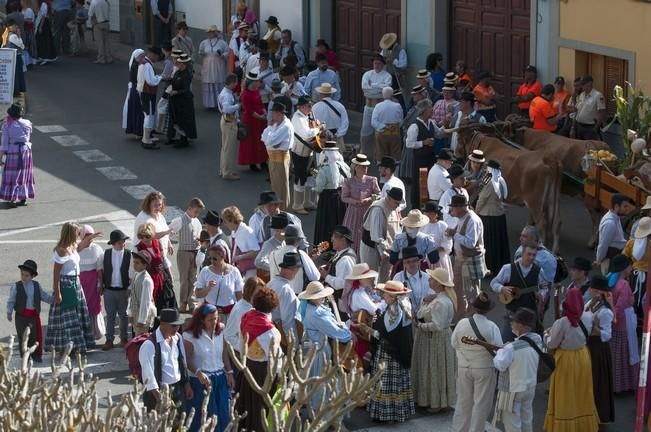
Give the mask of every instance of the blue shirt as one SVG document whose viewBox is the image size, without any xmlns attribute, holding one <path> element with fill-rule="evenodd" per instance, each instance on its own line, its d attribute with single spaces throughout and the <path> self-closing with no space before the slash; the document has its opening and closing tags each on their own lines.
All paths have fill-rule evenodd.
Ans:
<svg viewBox="0 0 651 432">
<path fill-rule="evenodd" d="M 557 263 L 556 259 L 553 254 L 543 247 L 539 247 L 535 258 L 534 263 L 538 265 L 541 269 L 544 275 L 544 278 L 549 282 L 553 282 L 556 272 L 557 267 Z M 522 251 L 523 249 L 521 245 L 515 253 L 515 258 L 516 260 L 522 256 Z"/>
<path fill-rule="evenodd" d="M 323 348 L 329 351 L 329 346 L 327 339 L 335 339 L 340 342 L 346 343 L 350 341 L 352 337 L 351 331 L 344 326 L 338 324 L 334 315 L 331 310 L 321 305 L 317 306 L 311 303 L 307 302 L 302 322 L 304 330 L 303 340 L 319 344 L 319 348 Z"/>
<path fill-rule="evenodd" d="M 52 5 L 54 11 L 62 11 L 71 10 L 71 0 L 53 0 Z"/>
<path fill-rule="evenodd" d="M 333 100 L 340 100 L 341 96 L 341 92 L 339 78 L 335 71 L 328 69 L 322 72 L 319 68 L 312 71 L 307 75 L 304 86 L 304 89 L 308 96 L 312 97 L 317 87 L 324 83 L 329 83 L 338 91 L 330 96 Z"/>
</svg>

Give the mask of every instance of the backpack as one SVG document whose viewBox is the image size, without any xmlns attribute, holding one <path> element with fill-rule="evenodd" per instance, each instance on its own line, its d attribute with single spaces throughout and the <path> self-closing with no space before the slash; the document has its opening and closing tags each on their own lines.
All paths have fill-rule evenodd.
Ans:
<svg viewBox="0 0 651 432">
<path fill-rule="evenodd" d="M 539 361 L 537 371 L 537 383 L 541 383 L 546 381 L 549 379 L 555 368 L 555 360 L 552 354 L 548 353 L 542 351 L 534 341 L 526 336 L 521 336 L 520 340 L 524 341 L 530 345 L 537 353 L 539 356 Z"/>
<path fill-rule="evenodd" d="M 155 349 L 154 360 L 154 373 L 157 381 L 159 381 L 162 374 L 162 369 L 160 345 L 156 341 L 156 333 L 154 332 L 144 333 L 133 338 L 129 341 L 125 347 L 125 349 L 129 370 L 132 376 L 136 377 L 141 384 L 142 382 L 142 371 L 139 359 L 139 352 L 142 345 L 145 341 L 150 340 L 153 344 Z M 181 381 L 184 381 L 186 377 L 186 373 L 184 365 L 183 356 L 181 349 L 181 338 L 180 336 L 177 342 L 177 347 L 179 354 L 178 359 L 179 369 L 181 372 Z"/>
</svg>

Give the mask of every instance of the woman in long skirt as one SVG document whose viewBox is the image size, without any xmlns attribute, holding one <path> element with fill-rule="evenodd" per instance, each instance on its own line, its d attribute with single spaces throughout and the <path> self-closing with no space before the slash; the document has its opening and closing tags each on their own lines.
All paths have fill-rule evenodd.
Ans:
<svg viewBox="0 0 651 432">
<path fill-rule="evenodd" d="M 596 432 L 599 427 L 599 420 L 595 406 L 590 355 L 586 345 L 593 319 L 591 312 L 584 312 L 581 292 L 577 287 L 569 290 L 563 305 L 563 317 L 555 321 L 553 325 L 546 335 L 546 342 L 547 348 L 554 351 L 556 366 L 551 378 L 547 410 L 544 427 L 545 432 Z"/>
<path fill-rule="evenodd" d="M 2 134 L 0 140 L 0 166 L 4 166 L 0 186 L 0 199 L 8 201 L 10 207 L 14 208 L 18 205 L 26 205 L 26 199 L 34 199 L 35 193 L 31 144 L 32 125 L 30 121 L 22 118 L 22 109 L 20 105 L 14 104 L 7 110 L 7 117 L 1 128 Z M 6 162 L 2 162 L 2 155 L 6 155 Z"/>
<path fill-rule="evenodd" d="M 348 166 L 344 163 L 343 158 L 335 146 L 336 142 L 327 142 L 323 153 L 325 154 L 323 163 L 319 168 L 315 181 L 314 192 L 319 194 L 316 216 L 314 235 L 314 243 L 318 244 L 325 240 L 329 241 L 334 227 L 342 224 L 346 211 L 346 205 L 341 199 L 341 188 L 346 178 L 350 176 L 350 171 Z M 349 227 L 354 231 L 358 227 Z"/>
<path fill-rule="evenodd" d="M 435 294 L 434 298 L 425 297 L 418 310 L 418 322 L 415 335 L 412 365 L 412 381 L 414 388 L 414 398 L 417 405 L 426 408 L 431 412 L 437 412 L 454 407 L 456 399 L 456 375 L 457 365 L 455 352 L 451 344 L 451 331 L 450 326 L 455 313 L 457 299 L 450 276 L 446 270 L 440 268 L 433 270 L 426 270 L 430 276 L 429 284 Z"/>
<path fill-rule="evenodd" d="M 24 33 L 22 37 L 25 47 L 23 53 L 24 65 L 27 67 L 33 64 L 37 56 L 37 54 L 34 28 L 35 26 L 35 13 L 31 8 L 27 7 L 23 12 L 24 20 Z"/>
<path fill-rule="evenodd" d="M 370 163 L 366 155 L 362 154 L 358 154 L 351 160 L 351 167 L 354 175 L 345 180 L 342 188 L 341 199 L 347 206 L 345 215 L 342 224 L 353 229 L 353 248 L 358 255 L 359 253 L 359 245 L 361 241 L 362 233 L 362 229 L 356 229 L 364 223 L 364 216 L 374 199 L 373 195 L 379 195 L 380 189 L 376 177 L 366 175 Z"/>
<path fill-rule="evenodd" d="M 71 342 L 73 349 L 83 353 L 96 345 L 94 339 L 85 297 L 79 279 L 79 253 L 89 246 L 90 242 L 102 234 L 98 233 L 87 236 L 77 243 L 80 233 L 80 229 L 78 225 L 71 223 L 65 223 L 62 227 L 60 237 L 53 254 L 54 265 L 53 276 L 53 294 L 54 300 L 49 312 L 47 331 L 44 343 L 45 350 L 63 353 Z"/>
<path fill-rule="evenodd" d="M 177 70 L 174 74 L 171 81 L 171 90 L 169 94 L 169 124 L 167 132 L 168 139 L 173 142 L 175 147 L 184 147 L 189 145 L 188 139 L 197 139 L 197 134 L 193 98 L 193 94 L 191 88 L 192 83 L 191 58 L 184 54 L 177 58 L 176 62 Z"/>
<path fill-rule="evenodd" d="M 139 138 L 142 138 L 143 131 L 144 115 L 140 98 L 137 89 L 137 79 L 138 69 L 146 54 L 144 50 L 140 49 L 136 49 L 132 53 L 129 63 L 129 81 L 127 93 L 123 108 L 123 113 L 122 128 L 125 129 L 125 133 L 135 135 Z"/>
<path fill-rule="evenodd" d="M 207 30 L 208 37 L 199 44 L 198 54 L 202 60 L 201 77 L 202 84 L 203 102 L 204 107 L 211 109 L 218 107 L 218 97 L 224 86 L 224 83 L 227 72 L 227 62 L 229 53 L 229 49 L 227 43 L 223 39 L 219 30 L 216 25 L 211 25 Z"/>
<path fill-rule="evenodd" d="M 491 159 L 488 163 L 488 174 L 480 183 L 480 190 L 475 210 L 482 220 L 484 228 L 484 242 L 486 250 L 486 266 L 494 275 L 498 274 L 503 265 L 511 262 L 506 220 L 503 202 L 508 196 L 507 184 L 501 174 L 501 164 L 497 161 Z"/>
<path fill-rule="evenodd" d="M 3 48 L 10 48 L 16 50 L 16 54 L 14 72 L 14 96 L 18 96 L 22 93 L 26 91 L 26 85 L 24 71 L 23 57 L 22 53 L 25 47 L 24 42 L 17 32 L 19 32 L 18 27 L 15 21 L 11 19 L 7 21 L 6 38 L 3 42 Z"/>
<path fill-rule="evenodd" d="M 45 0 L 40 0 L 41 2 L 38 14 L 37 15 L 35 25 L 35 36 L 37 48 L 38 60 L 39 64 L 45 64 L 57 60 L 57 52 L 54 42 L 49 14 L 48 2 Z"/>
<path fill-rule="evenodd" d="M 389 281 L 385 284 L 378 284 L 377 289 L 381 291 L 387 307 L 373 325 L 373 331 L 369 331 L 372 337 L 373 359 L 371 369 L 371 374 L 375 374 L 383 362 L 386 367 L 385 371 L 380 381 L 380 392 L 370 400 L 367 409 L 372 420 L 405 422 L 415 411 L 412 382 L 410 370 L 413 344 L 411 307 L 409 300 L 404 296 L 410 292 L 401 282 Z"/>
<path fill-rule="evenodd" d="M 248 133 L 245 138 L 241 138 L 238 155 L 238 163 L 241 165 L 249 165 L 252 171 L 259 171 L 257 164 L 266 164 L 268 159 L 268 155 L 265 147 L 261 139 L 262 133 L 267 124 L 266 111 L 260 95 L 259 88 L 260 85 L 255 76 L 248 75 L 245 82 L 246 87 L 241 94 L 240 101 L 243 113 L 240 121 L 248 128 Z"/>
<path fill-rule="evenodd" d="M 101 301 L 101 297 L 98 289 L 99 283 L 99 274 L 98 270 L 100 267 L 98 264 L 103 257 L 104 251 L 100 246 L 91 240 L 90 245 L 79 253 L 80 259 L 80 270 L 79 277 L 86 301 L 91 325 L 95 339 L 99 339 L 104 336 L 104 330 Z M 96 233 L 90 225 L 82 225 L 80 237 L 83 239 Z M 101 325 L 98 320 L 102 321 Z"/>
<path fill-rule="evenodd" d="M 612 297 L 613 310 L 615 315 L 612 327 L 612 337 L 610 345 L 614 375 L 613 391 L 617 393 L 636 390 L 638 386 L 639 365 L 640 361 L 636 331 L 637 318 L 633 309 L 634 299 L 628 280 L 632 270 L 631 260 L 623 255 L 617 255 L 611 259 L 610 265 L 609 282 L 613 284 Z"/>
</svg>

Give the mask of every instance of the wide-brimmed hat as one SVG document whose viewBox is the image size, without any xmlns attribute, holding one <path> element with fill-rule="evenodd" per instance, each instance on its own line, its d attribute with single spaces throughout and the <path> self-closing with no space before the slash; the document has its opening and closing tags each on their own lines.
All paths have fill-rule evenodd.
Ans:
<svg viewBox="0 0 651 432">
<path fill-rule="evenodd" d="M 610 260 L 609 269 L 609 273 L 615 273 L 620 272 L 626 269 L 631 263 L 630 258 L 621 254 L 615 256 Z"/>
<path fill-rule="evenodd" d="M 351 161 L 351 163 L 362 166 L 369 166 L 370 162 L 365 154 L 357 154 L 356 155 Z"/>
<path fill-rule="evenodd" d="M 296 252 L 288 252 L 283 256 L 283 260 L 278 266 L 282 268 L 296 268 L 301 266 L 301 260 L 300 255 Z"/>
<path fill-rule="evenodd" d="M 651 210 L 651 195 L 647 196 L 645 204 L 642 208 L 641 206 L 641 210 Z"/>
<path fill-rule="evenodd" d="M 571 266 L 572 269 L 574 269 L 586 272 L 590 272 L 592 268 L 592 264 L 590 260 L 586 258 L 582 257 L 576 257 L 573 262 Z"/>
<path fill-rule="evenodd" d="M 536 327 L 537 321 L 536 314 L 532 309 L 526 308 L 521 307 L 516 310 L 511 319 L 512 321 L 517 322 L 526 326 L 533 329 Z"/>
<path fill-rule="evenodd" d="M 215 226 L 219 226 L 221 225 L 223 221 L 218 211 L 213 210 L 209 210 L 206 215 L 203 219 L 203 222 L 207 225 Z"/>
<path fill-rule="evenodd" d="M 376 289 L 383 292 L 393 295 L 404 295 L 410 293 L 412 289 L 406 288 L 402 282 L 390 280 L 385 283 L 381 283 L 377 285 Z"/>
<path fill-rule="evenodd" d="M 375 278 L 380 274 L 376 271 L 371 269 L 367 263 L 359 263 L 353 265 L 351 270 L 349 274 L 344 278 L 347 280 L 358 280 Z"/>
<path fill-rule="evenodd" d="M 379 42 L 379 47 L 382 49 L 388 49 L 390 48 L 396 43 L 397 39 L 397 34 L 395 33 L 387 33 L 382 36 L 382 37 Z"/>
<path fill-rule="evenodd" d="M 411 95 L 415 95 L 420 93 L 424 91 L 425 89 L 422 85 L 418 84 L 413 87 L 411 91 Z"/>
<path fill-rule="evenodd" d="M 22 264 L 17 266 L 20 270 L 28 272 L 34 277 L 38 275 L 36 262 L 34 260 L 28 259 Z"/>
<path fill-rule="evenodd" d="M 387 193 L 387 197 L 388 197 L 398 202 L 402 202 L 404 198 L 404 192 L 401 188 L 397 187 L 392 187 Z"/>
<path fill-rule="evenodd" d="M 178 309 L 167 308 L 169 309 L 161 309 L 159 320 L 161 323 L 165 323 L 173 325 L 182 325 L 185 320 L 181 318 Z"/>
<path fill-rule="evenodd" d="M 431 73 L 425 69 L 421 69 L 417 71 L 416 78 L 419 79 L 423 79 L 427 78 L 431 76 Z"/>
<path fill-rule="evenodd" d="M 325 287 L 321 282 L 317 281 L 312 281 L 306 286 L 305 290 L 298 295 L 298 300 L 313 300 L 327 297 L 333 294 L 334 290 L 329 287 Z"/>
<path fill-rule="evenodd" d="M 602 275 L 594 275 L 590 280 L 590 288 L 600 291 L 608 292 L 611 291 L 611 287 L 610 287 L 608 282 L 608 278 Z"/>
<path fill-rule="evenodd" d="M 429 218 L 425 215 L 418 209 L 410 210 L 407 216 L 401 219 L 400 223 L 403 227 L 412 228 L 421 228 L 429 223 Z"/>
<path fill-rule="evenodd" d="M 464 195 L 453 195 L 451 198 L 451 203 L 450 201 L 449 207 L 467 207 L 468 205 L 468 200 L 466 196 Z"/>
<path fill-rule="evenodd" d="M 470 172 L 464 169 L 461 165 L 457 164 L 453 164 L 448 171 L 449 176 L 452 180 L 453 179 L 460 177 L 468 177 L 470 174 Z"/>
<path fill-rule="evenodd" d="M 176 58 L 177 58 L 183 54 L 185 53 L 182 50 L 178 49 L 172 49 L 171 53 L 171 57 Z"/>
<path fill-rule="evenodd" d="M 437 268 L 435 269 L 426 269 L 427 273 L 435 280 L 442 285 L 448 287 L 452 287 L 455 285 L 451 279 L 450 275 L 446 269 L 442 268 Z"/>
<path fill-rule="evenodd" d="M 389 156 L 383 156 L 378 164 L 379 167 L 383 167 L 388 168 L 395 169 L 398 163 L 396 160 Z"/>
<path fill-rule="evenodd" d="M 471 305 L 475 310 L 483 312 L 487 312 L 491 310 L 494 305 L 487 294 L 483 292 L 479 292 L 481 293 L 473 299 Z"/>
<path fill-rule="evenodd" d="M 442 160 L 453 161 L 454 159 L 454 155 L 452 151 L 452 150 L 445 148 L 440 150 L 436 157 L 437 160 Z"/>
<path fill-rule="evenodd" d="M 212 24 L 214 25 L 210 25 L 206 30 L 207 33 L 212 32 L 221 32 L 221 31 L 217 26 L 217 25 Z"/>
<path fill-rule="evenodd" d="M 336 234 L 341 236 L 345 238 L 350 242 L 354 242 L 353 234 L 352 230 L 348 227 L 344 225 L 338 225 L 333 228 L 333 234 Z"/>
<path fill-rule="evenodd" d="M 289 221 L 288 217 L 286 213 L 280 213 L 272 216 L 271 219 L 270 228 L 275 229 L 284 229 L 289 225 Z"/>
<path fill-rule="evenodd" d="M 335 141 L 326 141 L 324 144 L 323 150 L 326 151 L 338 151 L 339 149 L 337 146 L 337 142 Z"/>
<path fill-rule="evenodd" d="M 449 72 L 445 74 L 444 78 L 444 82 L 456 82 L 459 78 L 459 76 L 454 72 Z"/>
<path fill-rule="evenodd" d="M 337 92 L 337 89 L 333 87 L 330 83 L 322 83 L 322 84 L 317 87 L 316 86 L 316 91 L 321 94 L 333 94 Z"/>
<path fill-rule="evenodd" d="M 279 23 L 278 18 L 274 16 L 269 16 L 269 18 L 264 22 L 269 24 L 276 25 L 276 27 Z"/>
<path fill-rule="evenodd" d="M 258 80 L 258 73 L 252 70 L 247 73 L 246 78 L 247 80 L 256 81 Z"/>
<path fill-rule="evenodd" d="M 430 200 L 425 203 L 425 205 L 423 209 L 423 213 L 438 213 L 442 211 L 441 205 L 440 207 L 438 203 L 439 202 L 432 200 Z"/>
<path fill-rule="evenodd" d="M 479 163 L 483 163 L 486 162 L 485 156 L 483 151 L 482 150 L 474 149 L 468 158 L 471 162 L 472 161 Z"/>
<path fill-rule="evenodd" d="M 149 254 L 142 251 L 132 251 L 131 254 L 133 257 L 137 257 L 147 264 L 148 266 L 151 262 L 151 257 Z"/>
<path fill-rule="evenodd" d="M 642 217 L 639 221 L 633 236 L 636 239 L 642 239 L 648 237 L 651 233 L 651 217 Z"/>
<path fill-rule="evenodd" d="M 263 205 L 275 203 L 281 203 L 281 201 L 275 191 L 264 191 L 260 193 L 259 200 L 257 205 Z"/>
<path fill-rule="evenodd" d="M 186 54 L 184 53 L 177 57 L 176 62 L 181 63 L 188 63 L 192 61 L 192 58 Z"/>
<path fill-rule="evenodd" d="M 126 240 L 130 238 L 130 237 L 126 235 L 123 231 L 119 230 L 112 230 L 110 234 L 108 244 L 111 245 L 119 241 Z"/>
<path fill-rule="evenodd" d="M 406 260 L 408 259 L 415 258 L 422 259 L 423 257 L 415 246 L 408 246 L 403 248 L 402 248 L 401 252 L 402 258 L 402 260 Z"/>
<path fill-rule="evenodd" d="M 442 91 L 452 91 L 456 92 L 457 89 L 456 88 L 452 82 L 445 82 L 443 88 L 442 86 Z"/>
</svg>

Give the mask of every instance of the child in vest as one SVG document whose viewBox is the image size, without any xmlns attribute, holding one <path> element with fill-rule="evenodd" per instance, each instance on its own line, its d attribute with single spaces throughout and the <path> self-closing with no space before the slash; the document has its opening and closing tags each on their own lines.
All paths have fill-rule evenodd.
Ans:
<svg viewBox="0 0 651 432">
<path fill-rule="evenodd" d="M 148 254 L 136 251 L 132 253 L 133 269 L 135 273 L 130 288 L 128 314 L 135 336 L 148 332 L 153 325 L 157 310 L 153 298 L 153 290 L 154 286 L 152 278 L 146 270 L 150 262 L 150 258 Z"/>
<path fill-rule="evenodd" d="M 22 340 L 26 327 L 30 327 L 30 332 L 28 340 L 28 348 L 38 342 L 38 346 L 36 350 L 32 355 L 32 359 L 36 362 L 42 362 L 42 352 L 43 338 L 40 318 L 41 302 L 52 304 L 53 297 L 44 291 L 38 282 L 32 279 L 38 275 L 36 262 L 32 260 L 26 260 L 23 264 L 18 266 L 21 272 L 21 277 L 20 281 L 14 283 L 11 287 L 9 298 L 7 304 L 7 319 L 11 322 L 14 310 L 16 312 L 15 325 L 19 342 L 19 346 L 21 357 L 23 356 Z"/>
<path fill-rule="evenodd" d="M 196 275 L 198 275 L 203 267 L 203 264 L 206 258 L 207 252 L 210 246 L 210 235 L 208 231 L 202 230 L 199 237 L 200 244 L 200 248 L 197 252 L 195 260 L 197 270 Z"/>
</svg>

